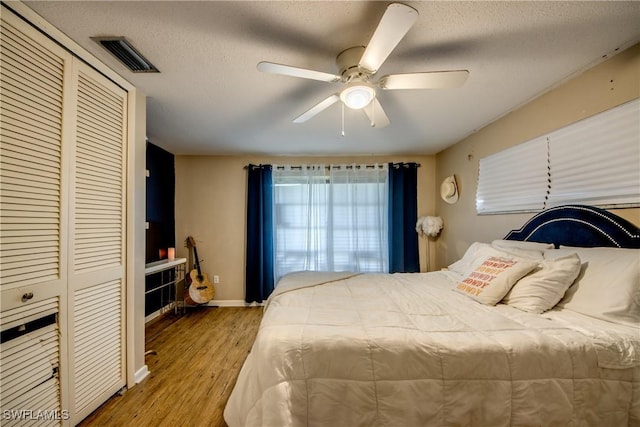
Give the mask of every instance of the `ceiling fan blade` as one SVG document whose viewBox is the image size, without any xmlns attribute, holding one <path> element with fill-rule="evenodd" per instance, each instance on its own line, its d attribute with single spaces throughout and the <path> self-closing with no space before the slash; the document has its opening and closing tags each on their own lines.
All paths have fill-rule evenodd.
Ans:
<svg viewBox="0 0 640 427">
<path fill-rule="evenodd" d="M 387 8 L 367 46 L 359 63 L 359 66 L 373 73 L 377 71 L 392 51 L 406 34 L 417 19 L 419 13 L 414 9 L 401 3 L 392 3 Z"/>
<path fill-rule="evenodd" d="M 332 105 L 340 99 L 338 94 L 333 94 L 316 105 L 292 121 L 295 123 L 301 123 L 305 122 L 327 108 Z"/>
<path fill-rule="evenodd" d="M 262 72 L 284 75 L 308 79 L 330 82 L 336 82 L 341 80 L 340 76 L 332 74 L 301 68 L 275 63 L 263 61 L 257 64 L 257 69 Z"/>
<path fill-rule="evenodd" d="M 378 84 L 381 88 L 386 90 L 407 89 L 433 89 L 459 87 L 464 84 L 469 74 L 468 70 L 458 70 L 454 71 L 428 72 L 419 73 L 388 75 L 384 76 L 379 80 Z"/>
<path fill-rule="evenodd" d="M 370 121 L 372 127 L 379 128 L 387 127 L 390 123 L 390 121 L 377 98 L 374 98 L 370 104 L 363 109 Z"/>
</svg>

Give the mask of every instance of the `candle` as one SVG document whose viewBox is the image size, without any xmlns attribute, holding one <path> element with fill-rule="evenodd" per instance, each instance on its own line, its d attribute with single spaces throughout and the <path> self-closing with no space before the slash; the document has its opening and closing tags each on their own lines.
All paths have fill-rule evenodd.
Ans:
<svg viewBox="0 0 640 427">
<path fill-rule="evenodd" d="M 167 256 L 167 252 L 166 249 L 159 248 L 159 259 L 163 259 Z"/>
<path fill-rule="evenodd" d="M 174 260 L 175 258 L 175 248 L 171 247 L 169 248 L 168 249 L 168 259 L 170 260 Z"/>
</svg>

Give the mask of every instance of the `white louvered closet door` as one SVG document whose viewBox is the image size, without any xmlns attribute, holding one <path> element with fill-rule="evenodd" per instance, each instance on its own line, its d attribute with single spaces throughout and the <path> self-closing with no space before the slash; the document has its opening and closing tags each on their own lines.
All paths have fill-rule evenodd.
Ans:
<svg viewBox="0 0 640 427">
<path fill-rule="evenodd" d="M 65 51 L 33 29 L 25 28 L 21 20 L 3 10 L 1 34 L 2 38 L 0 80 L 2 110 L 0 126 L 0 194 L 2 198 L 0 232 L 0 288 L 3 293 L 3 308 L 12 308 L 19 303 L 23 292 L 32 292 L 36 298 L 42 293 L 34 288 L 57 289 L 54 295 L 60 295 L 64 289 L 65 253 L 66 241 L 62 239 L 66 231 L 66 220 L 63 216 L 66 204 L 62 168 L 64 67 L 72 59 Z M 5 293 L 15 289 L 17 293 Z"/>
<path fill-rule="evenodd" d="M 9 411 L 20 411 L 2 419 L 2 425 L 26 425 L 23 415 L 48 411 L 45 425 L 76 424 L 126 384 L 125 343 L 125 280 L 127 93 L 3 6 L 0 45 L 0 236 L 0 324 L 2 332 L 0 347 L 0 400 L 3 417 Z"/>
<path fill-rule="evenodd" d="M 125 300 L 126 172 L 127 92 L 77 60 L 74 64 L 74 83 L 77 87 L 76 99 L 77 117 L 75 130 L 75 155 L 71 172 L 69 262 L 69 317 L 70 330 L 69 345 L 70 367 L 72 371 L 72 420 L 79 421 L 126 384 L 125 346 Z"/>
<path fill-rule="evenodd" d="M 66 327 L 67 215 L 68 176 L 61 167 L 70 154 L 62 145 L 69 122 L 64 113 L 64 103 L 68 96 L 64 73 L 71 60 L 70 54 L 2 7 L 0 62 L 0 229 L 0 323 L 3 337 L 0 347 L 0 369 L 2 425 L 26 425 L 28 418 L 39 411 L 48 411 L 52 419 L 38 425 L 60 425 L 66 402 L 61 386 L 61 373 L 65 368 L 63 357 L 66 335 L 59 332 Z"/>
</svg>

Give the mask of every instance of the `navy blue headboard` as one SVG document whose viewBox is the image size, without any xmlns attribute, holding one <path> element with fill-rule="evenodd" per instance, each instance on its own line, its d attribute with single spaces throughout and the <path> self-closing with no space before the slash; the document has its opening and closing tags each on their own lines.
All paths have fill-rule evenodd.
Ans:
<svg viewBox="0 0 640 427">
<path fill-rule="evenodd" d="M 640 248 L 640 229 L 623 218 L 602 209 L 583 205 L 565 205 L 544 210 L 533 217 L 518 230 L 513 230 L 504 238 L 508 240 L 531 241 L 537 242 L 552 243 L 557 247 L 561 245 L 583 247 L 607 247 Z"/>
</svg>

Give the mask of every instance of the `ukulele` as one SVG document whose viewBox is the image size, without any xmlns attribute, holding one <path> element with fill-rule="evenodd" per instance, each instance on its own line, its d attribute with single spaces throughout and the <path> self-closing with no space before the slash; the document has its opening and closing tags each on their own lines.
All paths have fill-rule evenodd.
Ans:
<svg viewBox="0 0 640 427">
<path fill-rule="evenodd" d="M 215 290 L 206 273 L 202 273 L 194 238 L 190 236 L 186 240 L 186 247 L 193 249 L 195 261 L 194 268 L 189 274 L 190 282 L 187 293 L 185 293 L 185 303 L 192 305 L 204 304 L 210 301 L 215 296 Z"/>
</svg>

